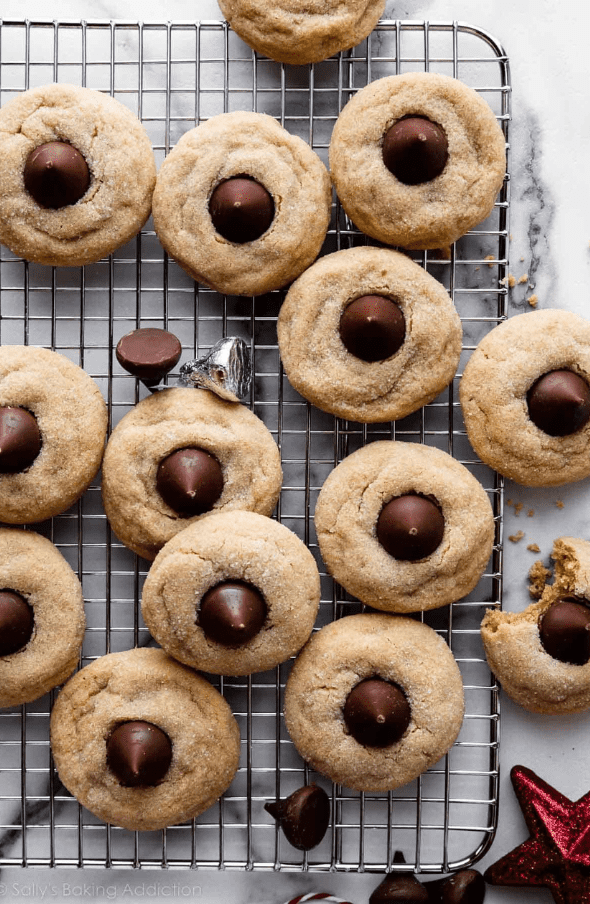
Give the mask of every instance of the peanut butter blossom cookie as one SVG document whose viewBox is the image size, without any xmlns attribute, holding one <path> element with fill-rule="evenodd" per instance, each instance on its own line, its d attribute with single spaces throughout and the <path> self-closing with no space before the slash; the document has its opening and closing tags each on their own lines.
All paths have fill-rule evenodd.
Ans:
<svg viewBox="0 0 590 904">
<path fill-rule="evenodd" d="M 239 295 L 258 295 L 281 287 L 295 279 L 318 256 L 328 228 L 331 209 L 331 187 L 328 172 L 317 154 L 300 138 L 289 133 L 272 117 L 259 113 L 233 112 L 216 116 L 186 133 L 167 157 L 159 171 L 153 202 L 154 225 L 159 238 L 167 252 L 195 279 L 223 293 Z"/>
<path fill-rule="evenodd" d="M 80 581 L 57 548 L 47 539 L 30 531 L 2 528 L 0 532 L 0 657 L 0 706 L 7 707 L 35 700 L 68 678 L 78 663 L 85 627 L 84 605 Z"/>
<path fill-rule="evenodd" d="M 460 385 L 460 399 L 469 440 L 481 459 L 500 473 L 523 485 L 532 486 L 555 486 L 579 480 L 590 475 L 590 322 L 575 313 L 562 310 L 545 309 L 515 316 L 496 327 L 481 341 L 466 365 Z"/>
<path fill-rule="evenodd" d="M 448 294 L 441 284 L 406 256 L 388 249 L 360 247 L 340 251 L 320 258 L 292 285 L 281 308 L 278 320 L 278 343 L 285 371 L 292 385 L 306 398 L 322 409 L 341 417 L 363 422 L 389 421 L 403 417 L 433 400 L 453 378 L 461 355 L 462 328 L 459 317 Z"/>
<path fill-rule="evenodd" d="M 107 409 L 99 387 L 83 370 L 61 354 L 46 349 L 27 346 L 1 346 L 0 351 L 0 520 L 10 523 L 23 524 L 44 520 L 64 511 L 80 497 L 97 473 L 103 456 L 107 427 Z"/>
<path fill-rule="evenodd" d="M 294 64 L 304 64 L 323 60 L 342 50 L 349 49 L 365 38 L 375 27 L 384 9 L 386 0 L 279 0 L 220 0 L 220 9 L 236 33 L 252 48 L 276 61 Z"/>
<path fill-rule="evenodd" d="M 194 668 L 215 674 L 244 675 L 274 667 L 299 651 L 311 633 L 320 602 L 320 577 L 314 558 L 303 542 L 285 526 L 257 513 L 233 511 L 218 513 L 192 524 L 169 541 L 156 557 L 145 582 L 142 597 L 142 613 L 149 630 L 169 654 Z"/>
<path fill-rule="evenodd" d="M 66 84 L 53 84 L 23 92 L 0 109 L 0 241 L 14 253 L 28 260 L 43 264 L 73 266 L 96 262 L 135 236 L 149 217 L 156 176 L 155 161 L 149 138 L 138 119 L 127 107 L 101 92 Z"/>
<path fill-rule="evenodd" d="M 170 658 L 162 650 L 147 648 L 109 654 L 96 660 L 76 674 L 61 691 L 51 714 L 51 747 L 60 779 L 68 790 L 89 810 L 104 821 L 132 830 L 155 830 L 193 818 L 209 808 L 230 785 L 239 764 L 240 740 L 238 725 L 222 695 L 201 676 Z"/>
<path fill-rule="evenodd" d="M 286 685 L 284 715 L 288 731 L 299 753 L 314 769 L 349 788 L 366 791 L 389 791 L 410 782 L 436 762 L 453 744 L 461 728 L 464 710 L 463 686 L 459 668 L 448 646 L 433 629 L 412 619 L 382 614 L 362 614 L 343 618 L 327 625 L 314 635 L 296 659 Z"/>
<path fill-rule="evenodd" d="M 165 543 L 195 520 L 207 517 L 213 512 L 233 510 L 252 510 L 264 515 L 271 515 L 280 494 L 282 475 L 279 450 L 269 430 L 255 414 L 241 404 L 225 401 L 206 390 L 178 387 L 159 391 L 144 399 L 123 418 L 112 433 L 106 448 L 102 476 L 102 488 L 105 511 L 115 533 L 128 547 L 148 559 L 153 559 Z"/>
<path fill-rule="evenodd" d="M 474 90 L 453 78 L 433 73 L 407 73 L 377 80 L 358 92 L 345 106 L 334 127 L 330 148 L 330 167 L 337 194 L 347 214 L 358 228 L 379 241 L 409 249 L 429 249 L 447 246 L 490 215 L 504 178 L 506 162 L 505 139 L 491 108 Z"/>
<path fill-rule="evenodd" d="M 440 449 L 413 443 L 378 440 L 352 453 L 333 470 L 321 489 L 315 511 L 315 523 L 321 554 L 329 571 L 344 588 L 372 607 L 383 610 L 404 613 L 440 607 L 463 597 L 475 587 L 487 566 L 494 544 L 494 522 L 492 508 L 485 490 L 468 469 Z"/>
</svg>

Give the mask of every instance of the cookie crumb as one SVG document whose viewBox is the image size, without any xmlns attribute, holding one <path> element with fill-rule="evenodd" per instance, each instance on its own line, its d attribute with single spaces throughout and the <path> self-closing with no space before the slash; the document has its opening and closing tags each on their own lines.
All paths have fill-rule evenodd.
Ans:
<svg viewBox="0 0 590 904">
<path fill-rule="evenodd" d="M 552 573 L 550 569 L 546 568 L 541 560 L 537 560 L 531 567 L 529 571 L 529 579 L 531 583 L 528 589 L 532 598 L 539 599 L 542 597 L 545 587 Z"/>
<path fill-rule="evenodd" d="M 514 504 L 515 515 L 518 516 L 524 507 L 522 502 L 518 502 Z"/>
<path fill-rule="evenodd" d="M 514 543 L 518 543 L 519 542 L 524 538 L 525 534 L 521 529 L 520 531 L 519 531 L 515 534 L 509 535 L 508 539 L 512 542 Z"/>
<path fill-rule="evenodd" d="M 523 274 L 518 280 L 518 284 L 523 284 L 528 282 L 528 274 Z"/>
<path fill-rule="evenodd" d="M 530 509 L 527 513 L 528 518 L 529 517 L 533 517 L 535 513 L 534 509 Z"/>
<path fill-rule="evenodd" d="M 535 553 L 539 553 L 540 552 L 540 548 L 538 544 L 536 543 L 530 543 L 532 544 L 528 544 L 526 548 L 530 551 Z"/>
<path fill-rule="evenodd" d="M 562 509 L 564 508 L 564 504 L 562 500 L 556 500 L 556 504 L 557 508 Z"/>
<path fill-rule="evenodd" d="M 491 262 L 489 261 L 494 262 L 496 258 L 495 259 L 495 255 L 491 254 L 489 254 L 483 259 L 486 261 Z M 491 268 L 493 267 L 493 263 L 488 263 L 488 267 Z"/>
<path fill-rule="evenodd" d="M 538 303 L 538 297 L 535 293 L 526 299 L 528 303 L 531 307 L 536 307 Z"/>
</svg>

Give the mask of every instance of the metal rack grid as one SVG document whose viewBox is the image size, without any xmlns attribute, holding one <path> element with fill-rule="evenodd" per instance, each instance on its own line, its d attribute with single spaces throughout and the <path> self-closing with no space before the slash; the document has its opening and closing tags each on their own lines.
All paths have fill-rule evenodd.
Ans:
<svg viewBox="0 0 590 904">
<path fill-rule="evenodd" d="M 164 326 L 176 333 L 184 344 L 181 362 L 204 352 L 223 335 L 241 335 L 251 346 L 255 377 L 248 404 L 270 429 L 281 449 L 285 481 L 276 516 L 310 545 L 323 575 L 319 624 L 359 610 L 361 605 L 330 580 L 320 559 L 313 527 L 314 504 L 325 477 L 346 454 L 374 439 L 393 438 L 439 446 L 467 465 L 488 491 L 496 519 L 496 545 L 488 568 L 475 590 L 463 600 L 422 617 L 449 642 L 463 674 L 467 714 L 457 743 L 437 765 L 411 784 L 389 794 L 356 793 L 330 783 L 303 764 L 287 736 L 281 714 L 282 695 L 290 664 L 245 679 L 211 679 L 227 697 L 238 720 L 242 737 L 242 758 L 237 777 L 221 800 L 195 821 L 160 832 L 135 833 L 104 825 L 76 803 L 61 785 L 51 762 L 48 727 L 55 691 L 34 703 L 0 712 L 0 866 L 165 867 L 307 870 L 382 870 L 400 868 L 393 855 L 402 850 L 408 868 L 431 873 L 467 866 L 485 852 L 494 835 L 497 809 L 499 721 L 497 689 L 485 662 L 478 629 L 486 605 L 500 605 L 502 577 L 502 480 L 476 460 L 465 436 L 456 392 L 464 363 L 482 336 L 504 318 L 507 289 L 509 182 L 507 178 L 491 217 L 444 254 L 420 253 L 414 258 L 448 288 L 464 324 L 464 349 L 459 370 L 449 390 L 421 411 L 395 424 L 363 425 L 334 419 L 302 400 L 284 378 L 277 349 L 275 323 L 283 292 L 256 298 L 223 297 L 193 282 L 163 253 L 150 222 L 138 237 L 106 260 L 84 268 L 55 269 L 22 262 L 0 247 L 0 343 L 41 345 L 55 349 L 82 366 L 102 387 L 113 426 L 146 391 L 118 366 L 113 350 L 120 336 L 137 326 Z M 340 109 L 355 91 L 382 75 L 425 69 L 455 76 L 478 90 L 493 108 L 508 140 L 511 92 L 507 57 L 495 39 L 474 27 L 454 22 L 382 21 L 369 38 L 353 50 L 313 66 L 286 67 L 253 54 L 223 23 L 43 22 L 0 21 L 0 103 L 28 88 L 54 81 L 73 82 L 110 93 L 140 116 L 151 138 L 158 163 L 186 130 L 217 113 L 238 109 L 267 112 L 310 143 L 326 163 L 331 130 Z M 88 623 L 81 665 L 104 653 L 151 643 L 137 606 L 148 563 L 132 555 L 111 534 L 101 505 L 99 478 L 71 510 L 35 528 L 51 539 L 78 573 L 83 585 Z M 325 787 L 332 799 L 332 825 L 320 846 L 305 854 L 290 847 L 263 806 L 312 779 Z M 335 201 L 325 252 L 364 242 Z"/>
</svg>

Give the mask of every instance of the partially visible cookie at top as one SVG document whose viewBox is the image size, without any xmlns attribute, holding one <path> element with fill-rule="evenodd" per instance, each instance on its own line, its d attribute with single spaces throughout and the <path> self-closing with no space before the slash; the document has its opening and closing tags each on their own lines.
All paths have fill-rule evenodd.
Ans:
<svg viewBox="0 0 590 904">
<path fill-rule="evenodd" d="M 82 495 L 98 472 L 104 452 L 108 418 L 106 405 L 98 385 L 87 373 L 63 355 L 43 348 L 5 345 L 0 348 L 0 520 L 14 524 L 22 524 L 42 521 L 66 510 Z"/>
<path fill-rule="evenodd" d="M 122 542 L 143 557 L 153 559 L 165 543 L 195 520 L 207 517 L 213 512 L 248 509 L 269 516 L 277 503 L 283 481 L 279 449 L 268 428 L 252 411 L 240 404 L 223 400 L 207 390 L 177 387 L 161 390 L 144 399 L 124 416 L 111 434 L 105 453 L 102 474 L 103 503 L 111 527 Z"/>
<path fill-rule="evenodd" d="M 97 261 L 124 244 L 137 234 L 149 217 L 156 178 L 156 166 L 150 140 L 140 121 L 127 107 L 113 98 L 98 91 L 68 84 L 51 84 L 23 92 L 3 106 L 0 112 L 0 241 L 15 254 L 36 263 L 61 266 L 79 266 Z"/>
<path fill-rule="evenodd" d="M 430 72 L 417 72 L 385 77 L 374 81 L 354 95 L 341 112 L 333 131 L 330 147 L 330 167 L 336 191 L 344 209 L 357 228 L 383 243 L 410 249 L 430 249 L 446 247 L 486 218 L 491 212 L 505 176 L 506 156 L 504 135 L 490 106 L 476 91 L 454 78 Z"/>
<path fill-rule="evenodd" d="M 320 158 L 304 140 L 291 134 L 269 115 L 249 112 L 230 112 L 213 117 L 183 135 L 160 168 L 153 200 L 154 227 L 164 248 L 194 279 L 222 293 L 241 295 L 259 295 L 282 287 L 297 277 L 318 255 L 326 235 L 331 215 L 331 184 L 327 170 Z"/>
<path fill-rule="evenodd" d="M 479 458 L 500 473 L 521 484 L 529 486 L 555 486 L 583 479 L 590 474 L 590 321 L 575 313 L 557 309 L 545 309 L 515 316 L 497 326 L 483 338 L 467 362 L 460 384 L 460 399 L 468 437 Z"/>
<path fill-rule="evenodd" d="M 458 600 L 473 590 L 484 572 L 493 549 L 495 530 L 492 507 L 484 488 L 465 466 L 440 449 L 415 443 L 383 440 L 370 443 L 346 457 L 329 475 L 320 492 L 315 509 L 315 524 L 321 553 L 328 570 L 341 585 L 364 603 L 381 610 L 402 613 L 436 608 Z"/>
<path fill-rule="evenodd" d="M 346 4 L 338 0 L 281 0 L 219 0 L 220 9 L 236 33 L 253 49 L 277 61 L 292 64 L 303 64 L 321 61 L 340 51 L 351 48 L 367 37 L 376 25 L 385 7 L 385 0 L 347 0 Z"/>
<path fill-rule="evenodd" d="M 555 540 L 551 557 L 555 560 L 554 581 L 545 585 L 541 598 L 519 613 L 488 609 L 481 624 L 481 634 L 488 663 L 507 695 L 530 712 L 553 714 L 582 712 L 590 709 L 590 542 L 579 538 L 563 537 Z"/>
<path fill-rule="evenodd" d="M 433 400 L 453 379 L 461 353 L 462 331 L 460 319 L 447 291 L 437 280 L 406 256 L 390 249 L 359 247 L 340 251 L 320 258 L 292 284 L 281 307 L 277 324 L 279 349 L 286 373 L 292 385 L 307 399 L 320 408 L 341 417 L 362 422 L 382 422 L 401 418 Z"/>
</svg>

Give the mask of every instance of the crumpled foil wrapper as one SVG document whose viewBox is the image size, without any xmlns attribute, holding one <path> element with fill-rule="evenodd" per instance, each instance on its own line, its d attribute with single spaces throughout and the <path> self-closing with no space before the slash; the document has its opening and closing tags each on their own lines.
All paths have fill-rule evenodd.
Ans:
<svg viewBox="0 0 590 904">
<path fill-rule="evenodd" d="M 230 401 L 237 402 L 249 393 L 252 379 L 252 368 L 250 350 L 244 341 L 237 337 L 228 337 L 215 344 L 205 356 L 186 362 L 181 366 L 178 384 L 180 386 L 208 389 L 223 399 Z"/>
</svg>

